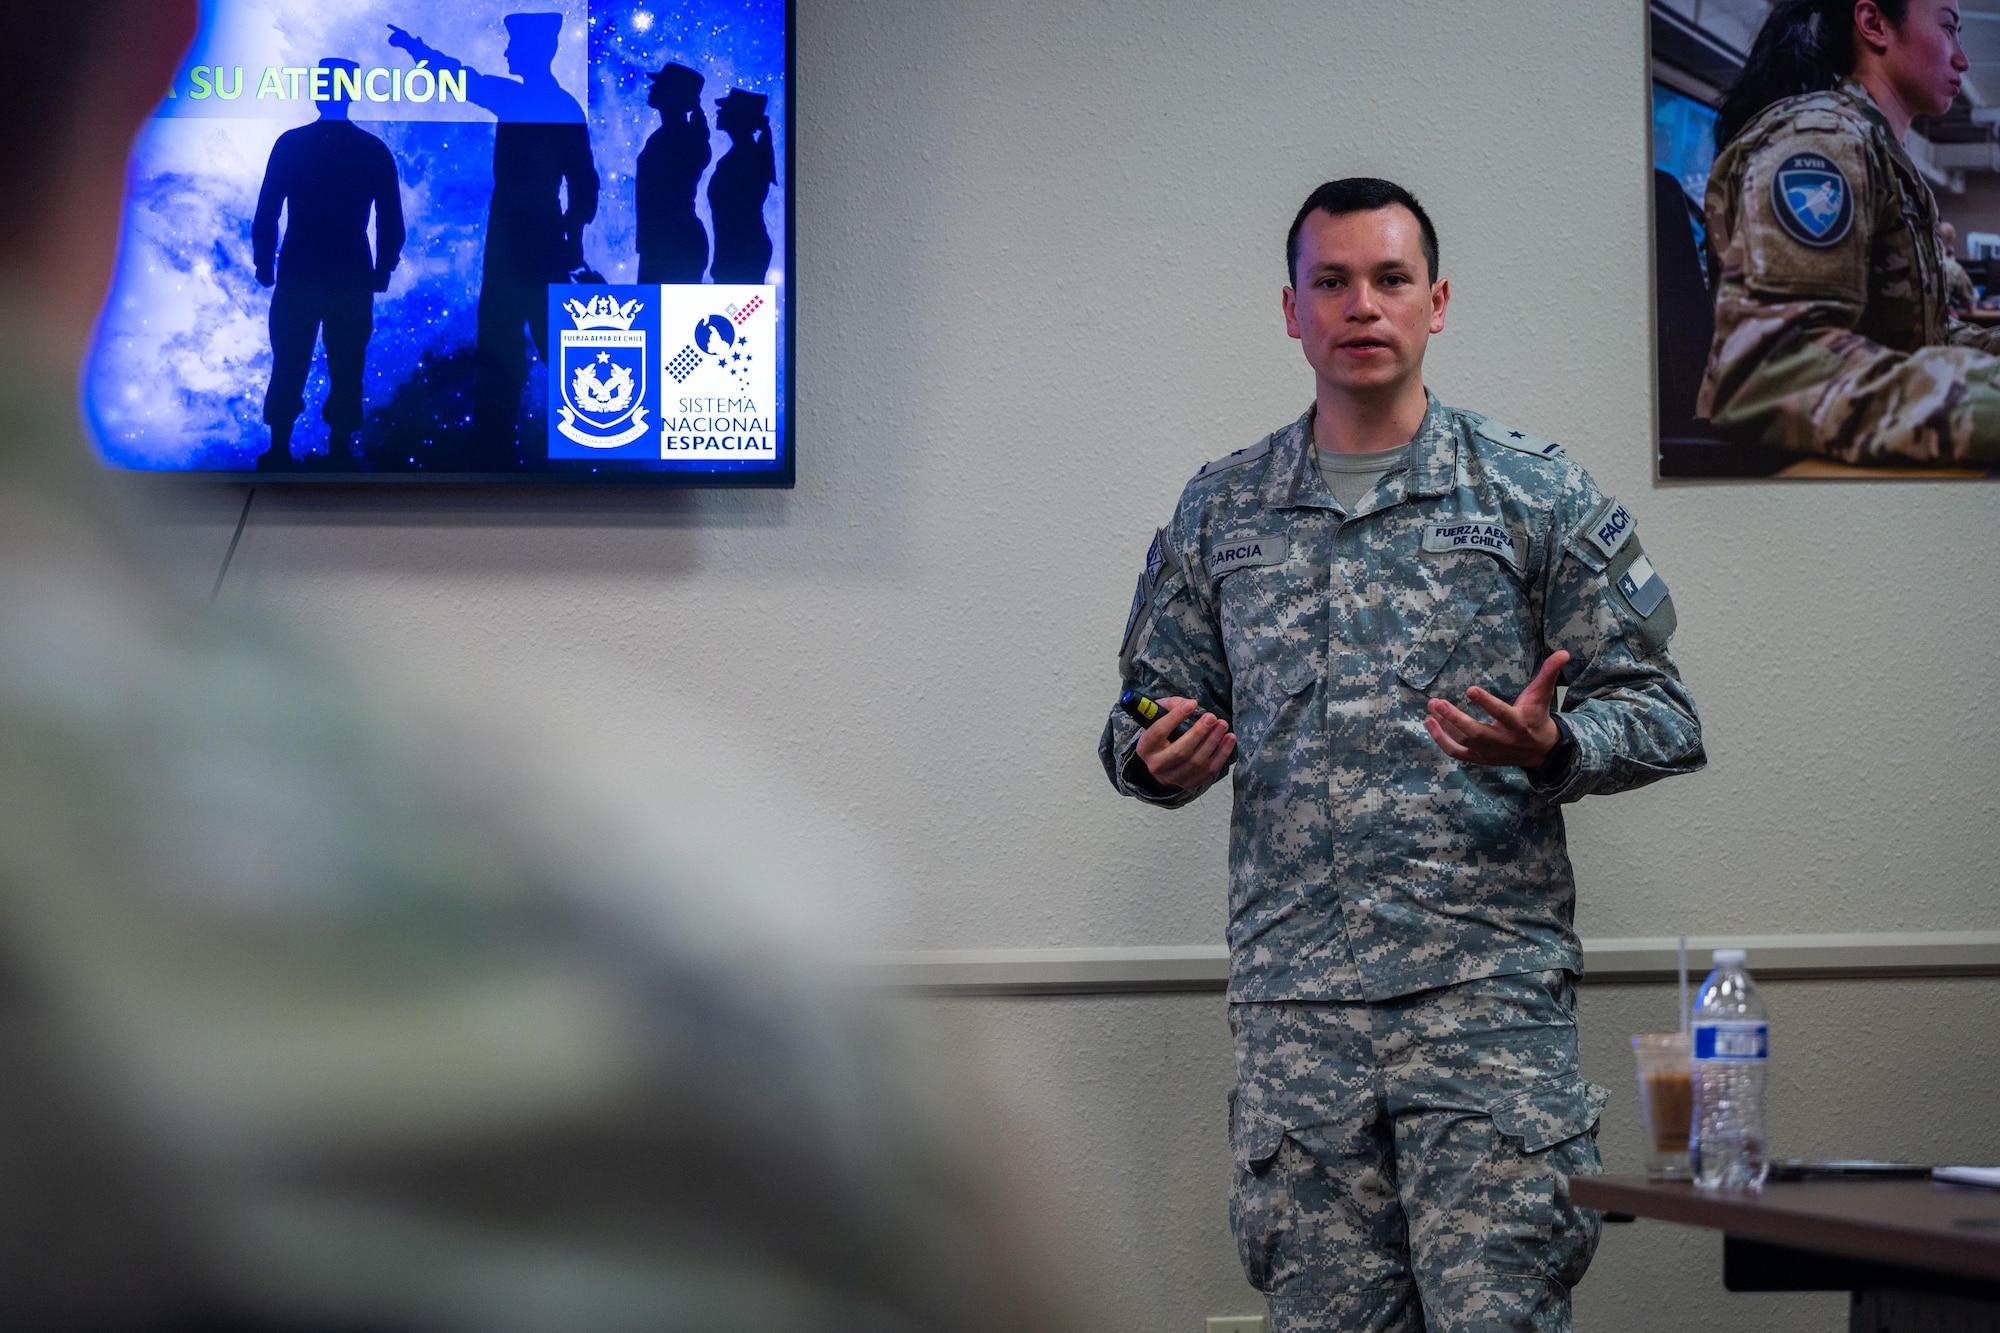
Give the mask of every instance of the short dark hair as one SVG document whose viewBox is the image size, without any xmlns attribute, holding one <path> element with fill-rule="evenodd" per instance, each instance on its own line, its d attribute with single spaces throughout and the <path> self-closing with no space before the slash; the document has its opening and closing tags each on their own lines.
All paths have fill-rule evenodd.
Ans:
<svg viewBox="0 0 2000 1333">
<path fill-rule="evenodd" d="M 1338 216 L 1399 205 L 1415 216 L 1420 228 L 1421 247 L 1427 266 L 1429 282 L 1436 283 L 1439 269 L 1439 245 L 1433 224 L 1418 200 L 1406 189 L 1388 180 L 1366 177 L 1352 177 L 1323 183 L 1309 195 L 1295 217 L 1287 236 L 1286 259 L 1288 277 L 1295 285 L 1300 232 L 1306 219 L 1316 211 Z"/>
</svg>

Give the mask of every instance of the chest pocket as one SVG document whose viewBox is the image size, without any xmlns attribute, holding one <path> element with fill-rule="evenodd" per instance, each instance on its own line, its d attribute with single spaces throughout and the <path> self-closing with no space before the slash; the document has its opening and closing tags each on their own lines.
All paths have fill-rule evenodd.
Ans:
<svg viewBox="0 0 2000 1333">
<path fill-rule="evenodd" d="M 1465 692 L 1474 683 L 1510 700 L 1527 684 L 1530 648 L 1525 631 L 1528 622 L 1525 599 L 1507 569 L 1496 557 L 1474 552 L 1424 555 L 1425 590 L 1421 605 L 1414 605 L 1405 647 L 1392 663 L 1395 676 L 1402 685 L 1422 696 L 1447 698 L 1462 704 Z"/>
<path fill-rule="evenodd" d="M 1330 572 L 1326 525 L 1316 514 L 1294 521 L 1278 534 L 1286 547 L 1283 561 L 1260 565 L 1237 563 L 1216 572 L 1214 586 L 1230 673 L 1234 715 L 1230 720 L 1242 747 L 1251 753 L 1289 709 L 1303 708 L 1313 684 L 1323 677 L 1327 660 L 1327 597 Z"/>
</svg>

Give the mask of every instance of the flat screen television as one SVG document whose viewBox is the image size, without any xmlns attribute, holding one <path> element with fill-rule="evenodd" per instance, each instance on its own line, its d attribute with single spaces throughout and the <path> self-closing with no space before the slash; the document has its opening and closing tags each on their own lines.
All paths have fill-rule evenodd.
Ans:
<svg viewBox="0 0 2000 1333">
<path fill-rule="evenodd" d="M 134 148 L 120 258 L 83 383 L 83 414 L 108 467 L 259 481 L 532 481 L 787 486 L 795 480 L 791 394 L 791 10 L 780 0 L 208 0 L 194 48 Z"/>
</svg>

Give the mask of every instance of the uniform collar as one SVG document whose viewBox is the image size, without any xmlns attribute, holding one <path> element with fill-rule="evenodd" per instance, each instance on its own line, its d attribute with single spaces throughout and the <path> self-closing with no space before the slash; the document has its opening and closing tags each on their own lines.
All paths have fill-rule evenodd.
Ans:
<svg viewBox="0 0 2000 1333">
<path fill-rule="evenodd" d="M 1842 78 L 1835 90 L 1858 104 L 1865 114 L 1893 137 L 1893 132 L 1879 106 L 1864 84 L 1854 76 L 1850 75 Z"/>
<path fill-rule="evenodd" d="M 1268 508 L 1308 507 L 1334 509 L 1337 505 L 1317 466 L 1314 455 L 1313 428 L 1316 410 L 1313 404 L 1292 424 L 1279 430 L 1272 438 L 1271 453 L 1273 465 L 1269 468 L 1261 490 L 1261 503 Z"/>
<path fill-rule="evenodd" d="M 1850 100 L 1890 146 L 1892 154 L 1915 175 L 1916 167 L 1879 106 L 1864 84 L 1851 75 L 1842 79 L 1836 90 Z"/>
<path fill-rule="evenodd" d="M 1920 202 L 1929 204 L 1929 227 L 1923 226 L 1921 218 L 1913 228 L 1920 246 L 1924 245 L 1923 235 L 1929 233 L 1934 245 L 1937 210 L 1934 193 L 1866 87 L 1851 76 L 1842 80 L 1837 91 L 1846 95 L 1878 133 L 1892 160 L 1912 185 Z M 1937 265 L 1941 267 L 1942 245 L 1936 244 Z"/>
<path fill-rule="evenodd" d="M 1403 469 L 1384 479 L 1384 487 L 1389 493 L 1381 508 L 1407 497 L 1436 496 L 1453 488 L 1459 442 L 1451 414 L 1428 389 L 1426 415 L 1406 449 Z M 1316 403 L 1293 423 L 1277 432 L 1272 439 L 1272 461 L 1261 495 L 1264 506 L 1272 508 L 1300 507 L 1338 509 L 1314 457 L 1313 429 Z"/>
<path fill-rule="evenodd" d="M 1452 489 L 1455 482 L 1460 440 L 1455 417 L 1435 396 L 1427 391 L 1428 406 L 1425 418 L 1409 447 L 1406 475 L 1406 494 L 1412 497 L 1429 497 L 1443 494 Z"/>
</svg>

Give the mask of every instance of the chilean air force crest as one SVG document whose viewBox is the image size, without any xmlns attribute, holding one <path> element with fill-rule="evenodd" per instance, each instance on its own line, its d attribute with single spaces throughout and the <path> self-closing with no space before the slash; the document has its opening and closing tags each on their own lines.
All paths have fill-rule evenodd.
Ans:
<svg viewBox="0 0 2000 1333">
<path fill-rule="evenodd" d="M 588 299 L 563 298 L 555 288 L 551 302 L 572 326 L 560 329 L 556 364 L 551 368 L 552 426 L 550 457 L 658 456 L 657 445 L 648 439 L 643 447 L 633 447 L 657 430 L 648 410 L 657 411 L 657 397 L 652 385 L 649 320 L 641 321 L 648 302 L 635 295 L 622 300 L 610 289 L 600 289 Z"/>
<path fill-rule="evenodd" d="M 552 459 L 654 463 L 699 468 L 777 461 L 779 453 L 777 370 L 781 347 L 774 286 L 746 284 L 554 284 L 549 289 L 550 346 L 548 455 Z"/>
</svg>

